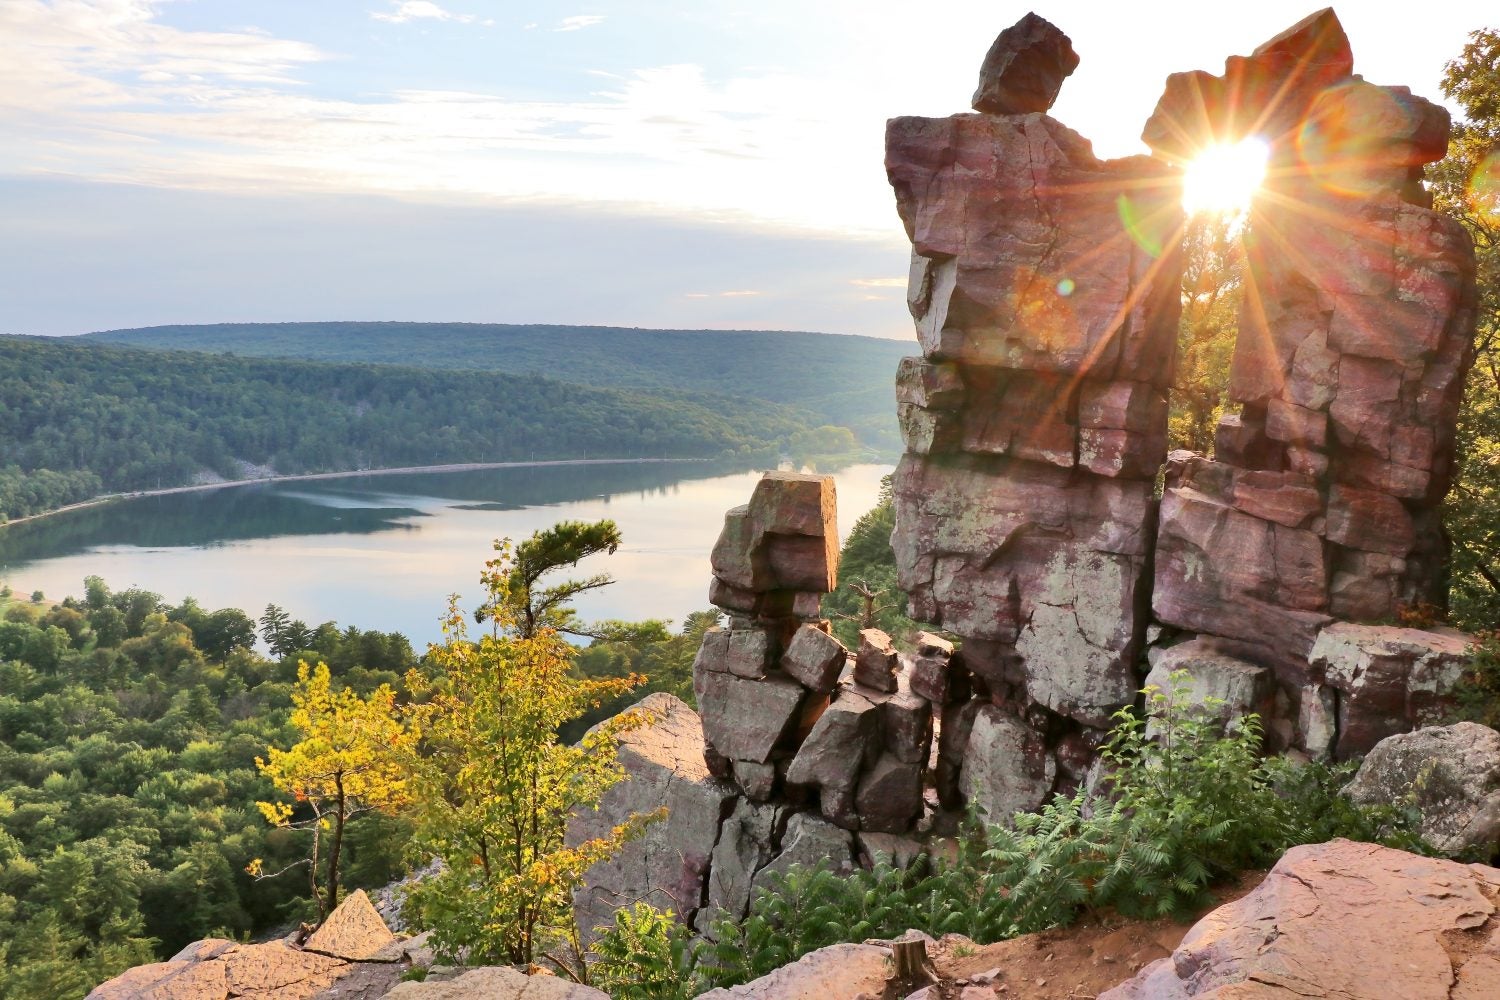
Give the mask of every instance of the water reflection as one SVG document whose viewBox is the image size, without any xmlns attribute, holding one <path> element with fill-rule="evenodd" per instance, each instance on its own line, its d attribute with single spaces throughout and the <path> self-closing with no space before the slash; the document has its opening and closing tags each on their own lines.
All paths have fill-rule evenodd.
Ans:
<svg viewBox="0 0 1500 1000">
<path fill-rule="evenodd" d="M 477 575 L 496 537 L 522 537 L 559 520 L 611 517 L 619 523 L 626 542 L 618 554 L 581 563 L 579 573 L 610 572 L 621 582 L 579 601 L 585 617 L 680 619 L 707 604 L 708 554 L 726 509 L 746 501 L 759 473 L 705 463 L 562 466 L 405 475 L 263 485 L 123 501 L 0 529 L 0 577 L 21 592 L 43 589 L 50 597 L 81 593 L 84 576 L 99 574 L 115 589 L 141 585 L 174 601 L 191 594 L 210 607 L 235 606 L 256 614 L 273 601 L 309 623 L 324 621 L 405 632 L 418 644 L 438 638 L 437 624 L 449 592 L 477 599 Z M 837 471 L 842 531 L 873 504 L 885 466 L 859 465 Z"/>
</svg>

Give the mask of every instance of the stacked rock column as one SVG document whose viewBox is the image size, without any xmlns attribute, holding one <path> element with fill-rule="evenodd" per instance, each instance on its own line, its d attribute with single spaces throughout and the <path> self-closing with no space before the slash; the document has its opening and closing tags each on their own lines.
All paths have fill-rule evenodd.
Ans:
<svg viewBox="0 0 1500 1000">
<path fill-rule="evenodd" d="M 973 115 L 893 119 L 887 127 L 886 168 L 913 251 L 908 298 L 923 355 L 901 363 L 896 396 L 907 450 L 894 476 L 897 566 L 914 618 L 941 626 L 962 639 L 943 711 L 937 785 L 950 805 L 967 798 L 995 818 L 1043 803 L 1058 787 L 1081 781 L 1094 744 L 1115 710 L 1135 700 L 1149 603 L 1155 477 L 1165 457 L 1166 410 L 1180 301 L 1180 193 L 1174 170 L 1146 157 L 1101 162 L 1085 139 L 1045 114 L 1077 59 L 1066 36 L 1033 14 L 997 38 L 984 67 Z"/>
<path fill-rule="evenodd" d="M 838 546 L 833 478 L 777 472 L 764 474 L 747 505 L 730 510 L 712 556 L 711 601 L 729 615 L 728 627 L 707 633 L 694 664 L 694 683 L 710 772 L 733 783 L 742 798 L 729 803 L 712 861 L 704 913 L 742 913 L 757 879 L 793 863 L 851 864 L 858 834 L 860 854 L 897 853 L 913 846 L 893 839 L 913 833 L 922 819 L 934 717 L 931 701 L 913 691 L 913 666 L 879 630 L 866 630 L 854 655 L 832 636 L 829 622 L 819 617 L 820 598 L 835 586 Z M 933 636 L 924 647 L 929 667 L 943 658 L 943 641 Z"/>
<path fill-rule="evenodd" d="M 1259 138 L 1269 147 L 1268 174 L 1248 219 L 1244 295 L 1229 395 L 1238 406 L 1219 424 L 1213 462 L 1183 452 L 1170 463 L 1162 507 L 1153 603 L 1156 618 L 1214 648 L 1274 674 L 1281 706 L 1273 711 L 1272 742 L 1345 757 L 1414 722 L 1412 662 L 1368 677 L 1330 668 L 1331 646 L 1319 638 L 1333 620 L 1393 621 L 1403 607 L 1442 600 L 1447 549 L 1439 511 L 1452 479 L 1456 414 L 1473 347 L 1474 266 L 1470 241 L 1457 222 L 1433 210 L 1420 182 L 1422 167 L 1446 154 L 1448 112 L 1400 87 L 1378 87 L 1355 75 L 1348 41 L 1333 12 L 1325 9 L 1243 56 L 1229 59 L 1222 77 L 1200 72 L 1173 75 L 1143 137 L 1165 159 L 1185 159 L 1209 139 Z"/>
</svg>

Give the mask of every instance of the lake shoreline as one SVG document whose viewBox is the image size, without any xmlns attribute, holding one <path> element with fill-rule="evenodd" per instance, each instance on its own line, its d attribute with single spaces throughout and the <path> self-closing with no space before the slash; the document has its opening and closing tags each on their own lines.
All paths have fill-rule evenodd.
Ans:
<svg viewBox="0 0 1500 1000">
<path fill-rule="evenodd" d="M 375 475 L 398 475 L 476 471 L 500 469 L 623 464 L 657 464 L 710 462 L 714 460 L 695 458 L 619 458 L 615 459 L 578 459 L 477 463 L 448 463 L 435 465 L 364 469 L 333 472 L 282 475 L 207 483 L 104 495 L 39 513 L 11 519 L 0 525 L 0 532 L 10 526 L 121 501 L 264 484 L 329 480 Z"/>
</svg>

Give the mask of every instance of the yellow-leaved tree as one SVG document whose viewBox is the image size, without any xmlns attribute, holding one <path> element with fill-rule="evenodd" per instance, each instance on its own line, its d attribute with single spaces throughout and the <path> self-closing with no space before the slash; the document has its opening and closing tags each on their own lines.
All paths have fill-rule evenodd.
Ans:
<svg viewBox="0 0 1500 1000">
<path fill-rule="evenodd" d="M 320 924 L 339 903 L 342 849 L 349 822 L 370 810 L 394 811 L 407 800 L 403 748 L 408 737 L 397 715 L 396 693 L 384 683 L 364 699 L 348 688 L 333 689 L 328 666 L 320 662 L 314 668 L 302 661 L 298 667 L 298 682 L 292 694 L 293 710 L 290 721 L 302 738 L 287 751 L 269 747 L 267 759 L 257 758 L 257 765 L 278 789 L 294 801 L 258 802 L 257 806 L 271 825 L 308 832 L 311 839 L 309 856 L 291 867 L 306 864 Z M 258 858 L 247 869 L 256 877 L 272 877 L 285 871 L 265 874 Z"/>
<path fill-rule="evenodd" d="M 594 807 L 623 774 L 616 753 L 620 734 L 644 721 L 626 714 L 600 724 L 575 746 L 558 742 L 558 727 L 637 685 L 643 678 L 585 678 L 572 669 L 573 648 L 557 633 L 557 619 L 572 623 L 560 600 L 539 614 L 536 582 L 547 570 L 585 558 L 591 546 L 572 544 L 559 531 L 602 537 L 593 525 L 559 525 L 515 547 L 503 541 L 486 571 L 488 633 L 471 639 L 455 597 L 444 625 L 446 642 L 429 650 L 430 677 L 414 671 L 406 679 L 414 699 L 408 718 L 411 816 L 417 825 L 412 845 L 421 857 L 438 856 L 442 870 L 409 888 L 403 913 L 412 925 L 432 930 L 434 947 L 444 957 L 462 956 L 468 964 L 504 963 L 529 964 L 544 956 L 577 978 L 584 978 L 570 899 L 589 866 L 611 855 L 655 816 L 635 816 L 606 836 L 569 847 L 564 840 L 569 814 Z M 575 594 L 581 585 L 562 584 L 545 594 Z M 599 551 L 613 550 L 607 539 Z"/>
</svg>

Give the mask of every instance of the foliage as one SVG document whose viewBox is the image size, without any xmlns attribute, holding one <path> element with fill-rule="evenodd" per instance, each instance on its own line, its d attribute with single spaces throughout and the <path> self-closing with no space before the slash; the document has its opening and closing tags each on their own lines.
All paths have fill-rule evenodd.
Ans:
<svg viewBox="0 0 1500 1000">
<path fill-rule="evenodd" d="M 254 764 L 268 745 L 289 746 L 299 738 L 290 723 L 295 665 L 267 660 L 250 649 L 249 618 L 238 610 L 209 611 L 188 598 L 176 606 L 138 588 L 112 592 L 102 579 L 85 580 L 84 595 L 50 606 L 33 605 L 13 595 L 0 603 L 0 953 L 0 1000 L 83 996 L 95 983 L 137 964 L 167 957 L 193 939 L 263 933 L 304 912 L 306 888 L 288 880 L 255 881 L 243 869 L 257 856 L 272 870 L 298 860 L 302 837 L 267 826 L 253 803 L 275 797 L 276 789 Z M 367 887 L 386 884 L 401 854 L 403 831 L 397 822 L 365 815 L 351 825 L 344 853 L 348 884 Z M 367 693 L 399 676 L 330 662 L 332 679 Z M 352 651 L 363 646 L 363 632 L 325 628 Z"/>
<path fill-rule="evenodd" d="M 670 910 L 662 911 L 641 901 L 615 911 L 615 924 L 606 930 L 590 948 L 595 959 L 590 967 L 589 982 L 615 1000 L 690 1000 L 701 992 L 695 972 L 698 952 L 692 945 L 691 935 Z"/>
<path fill-rule="evenodd" d="M 1457 219 L 1474 239 L 1478 269 L 1478 329 L 1475 364 L 1469 375 L 1459 420 L 1457 478 L 1445 511 L 1445 526 L 1453 541 L 1450 604 L 1453 621 L 1467 630 L 1491 629 L 1500 621 L 1500 191 L 1500 30 L 1483 29 L 1473 32 L 1461 54 L 1444 68 L 1443 93 L 1461 107 L 1465 117 L 1453 128 L 1447 159 L 1429 169 L 1428 179 L 1436 207 Z"/>
<path fill-rule="evenodd" d="M 1183 239 L 1183 292 L 1169 421 L 1169 448 L 1186 448 L 1207 455 L 1213 451 L 1215 429 L 1227 398 L 1230 366 L 1234 349 L 1242 287 L 1243 255 L 1243 223 L 1232 214 L 1198 213 L 1189 219 Z"/>
<path fill-rule="evenodd" d="M 1272 861 L 1291 846 L 1343 836 L 1378 841 L 1409 850 L 1428 850 L 1412 832 L 1414 819 L 1400 808 L 1364 809 L 1338 795 L 1353 773 L 1349 766 L 1305 765 L 1258 758 L 1261 731 L 1254 715 L 1223 725 L 1215 701 L 1188 705 L 1186 677 L 1178 673 L 1169 692 L 1147 688 L 1149 719 L 1122 710 L 1103 754 L 1110 773 L 1099 792 L 1059 796 L 1036 814 L 1018 813 L 1009 825 L 970 830 L 956 860 L 944 864 L 924 860 L 905 870 L 884 863 L 843 877 L 826 868 L 794 868 L 767 878 L 744 919 L 719 918 L 712 923 L 712 938 L 691 964 L 703 987 L 724 986 L 751 980 L 816 948 L 839 942 L 894 936 L 911 927 L 936 936 L 956 931 L 983 943 L 1071 923 L 1080 910 L 1104 908 L 1135 916 L 1180 915 L 1205 902 L 1211 881 Z"/>
<path fill-rule="evenodd" d="M 144 347 L 342 362 L 355 361 L 426 368 L 479 370 L 528 377 L 561 378 L 586 385 L 642 392 L 728 393 L 776 404 L 791 404 L 812 411 L 806 427 L 824 424 L 854 431 L 863 445 L 893 452 L 901 449 L 889 388 L 898 359 L 910 351 L 907 343 L 866 337 L 771 331 L 650 330 L 546 325 L 327 322 L 156 327 L 96 334 L 89 338 Z M 792 455 L 831 454 L 828 440 L 788 443 Z"/>
<path fill-rule="evenodd" d="M 835 636 L 848 647 L 857 647 L 859 629 L 878 627 L 892 636 L 902 636 L 918 627 L 905 613 L 907 601 L 897 582 L 894 552 L 890 540 L 894 525 L 894 501 L 891 475 L 883 478 L 876 505 L 857 520 L 841 552 L 838 587 L 823 600 L 823 612 L 833 620 Z"/>
<path fill-rule="evenodd" d="M 514 613 L 514 629 L 521 638 L 531 638 L 544 630 L 584 637 L 622 638 L 616 633 L 625 627 L 620 623 L 606 623 L 603 627 L 591 628 L 582 624 L 570 604 L 577 596 L 614 583 L 612 576 L 602 572 L 581 580 L 568 580 L 538 590 L 541 578 L 565 566 L 574 566 L 591 555 L 615 553 L 621 543 L 621 533 L 612 520 L 594 522 L 564 521 L 539 531 L 512 548 L 508 538 L 494 543 L 498 556 L 488 562 L 480 581 L 487 587 L 490 597 L 475 616 L 479 622 L 511 609 Z"/>
<path fill-rule="evenodd" d="M 1491 630 L 1477 633 L 1465 663 L 1463 675 L 1453 692 L 1456 702 L 1455 721 L 1474 721 L 1493 728 L 1500 728 L 1500 632 Z"/>
<path fill-rule="evenodd" d="M 418 855 L 442 859 L 443 870 L 409 888 L 405 910 L 417 927 L 431 928 L 438 953 L 451 957 L 463 952 L 470 963 L 530 963 L 558 944 L 578 947 L 570 897 L 586 870 L 639 832 L 647 818 L 636 817 L 605 835 L 570 848 L 565 845 L 565 829 L 572 811 L 593 807 L 623 773 L 615 756 L 619 734 L 642 721 L 630 715 L 601 724 L 574 746 L 558 742 L 557 729 L 598 704 L 633 689 L 640 678 L 584 678 L 571 671 L 572 649 L 543 618 L 528 617 L 531 585 L 515 586 L 516 579 L 536 581 L 512 553 L 556 551 L 537 533 L 534 549 L 502 543 L 484 575 L 491 632 L 471 640 L 455 597 L 443 629 L 448 641 L 429 652 L 433 678 L 412 670 L 406 681 L 416 701 L 407 712 L 413 745 L 406 757 Z M 551 953 L 555 962 L 580 974 L 576 961 Z"/>
<path fill-rule="evenodd" d="M 301 738 L 288 751 L 270 747 L 266 759 L 256 758 L 256 764 L 280 792 L 291 796 L 293 801 L 256 802 L 265 820 L 277 828 L 302 830 L 310 834 L 310 851 L 306 861 L 311 893 L 321 924 L 339 903 L 340 865 L 346 830 L 351 821 L 373 809 L 389 812 L 404 803 L 405 780 L 396 759 L 407 736 L 395 715 L 396 693 L 384 683 L 364 698 L 346 687 L 333 691 L 329 667 L 322 662 L 311 668 L 301 661 L 292 697 L 291 725 Z M 257 857 L 248 866 L 250 874 L 260 876 L 263 863 Z M 328 854 L 322 856 L 326 836 Z"/>
<path fill-rule="evenodd" d="M 205 472 L 236 480 L 246 476 L 246 463 L 286 474 L 459 462 L 523 461 L 533 459 L 671 457 L 773 460 L 818 418 L 791 405 L 665 390 L 649 393 L 569 384 L 543 376 L 239 358 L 222 355 L 150 352 L 67 338 L 0 337 L 0 515 L 17 516 L 55 507 L 105 491 L 132 491 L 184 485 Z"/>
<path fill-rule="evenodd" d="M 561 728 L 559 738 L 566 742 L 575 742 L 590 727 L 627 709 L 632 702 L 649 693 L 664 692 L 672 694 L 691 706 L 695 704 L 692 673 L 693 663 L 707 631 L 721 625 L 722 613 L 715 608 L 688 614 L 678 634 L 636 635 L 598 640 L 576 654 L 574 670 L 586 678 L 637 676 L 642 679 L 639 687 L 600 704 Z"/>
</svg>

